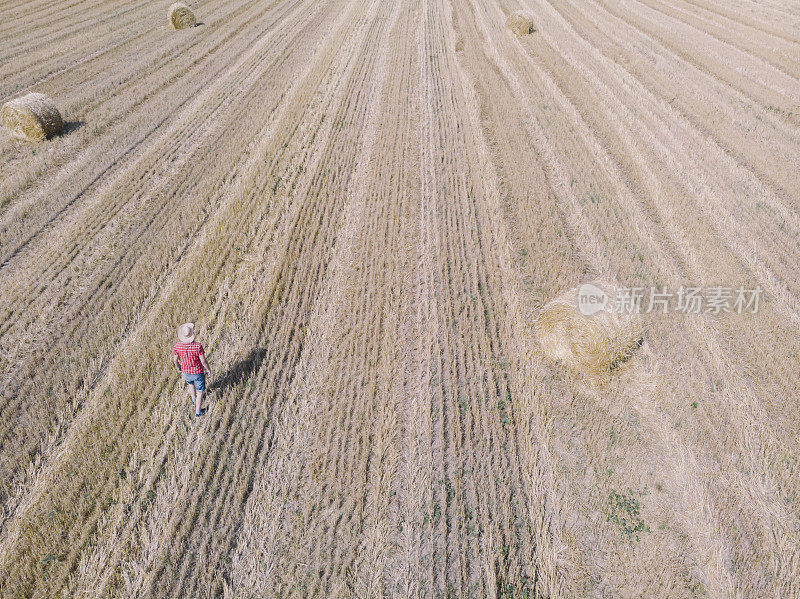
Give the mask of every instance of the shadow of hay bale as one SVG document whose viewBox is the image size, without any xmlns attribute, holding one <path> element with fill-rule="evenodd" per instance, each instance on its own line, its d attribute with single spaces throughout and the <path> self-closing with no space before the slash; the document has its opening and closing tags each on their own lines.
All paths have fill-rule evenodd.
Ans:
<svg viewBox="0 0 800 599">
<path fill-rule="evenodd" d="M 58 135 L 61 136 L 65 136 L 83 127 L 87 123 L 84 121 L 69 121 L 64 123 L 62 129 Z"/>
</svg>

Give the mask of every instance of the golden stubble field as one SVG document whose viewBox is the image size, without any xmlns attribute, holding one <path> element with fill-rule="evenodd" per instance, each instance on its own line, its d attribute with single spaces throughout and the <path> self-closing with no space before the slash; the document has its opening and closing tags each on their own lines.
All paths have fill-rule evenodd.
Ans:
<svg viewBox="0 0 800 599">
<path fill-rule="evenodd" d="M 789 0 L 193 0 L 198 26 L 174 32 L 166 22 L 167 3 L 138 0 L 4 0 L 0 2 L 0 104 L 33 90 L 54 98 L 65 121 L 64 133 L 35 145 L 0 135 L 0 597 L 317 597 L 786 598 L 800 596 L 800 8 Z M 645 313 L 642 345 L 608 377 L 585 377 L 543 356 L 533 323 L 546 302 L 588 279 L 630 287 L 726 286 L 764 289 L 758 313 Z M 196 421 L 170 360 L 175 327 L 193 319 L 214 370 L 207 416 Z M 531 16 L 535 32 L 517 37 L 505 25 L 520 10 Z"/>
</svg>

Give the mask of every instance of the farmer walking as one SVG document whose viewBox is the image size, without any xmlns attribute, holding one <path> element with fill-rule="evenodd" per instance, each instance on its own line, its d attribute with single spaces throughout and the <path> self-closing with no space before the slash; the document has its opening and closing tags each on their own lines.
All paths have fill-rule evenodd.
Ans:
<svg viewBox="0 0 800 599">
<path fill-rule="evenodd" d="M 194 404 L 196 418 L 201 416 L 207 411 L 201 407 L 206 387 L 205 382 L 205 373 L 212 373 L 205 357 L 203 346 L 194 340 L 194 323 L 185 323 L 180 326 L 177 331 L 179 342 L 173 346 L 173 361 L 176 367 L 181 373 L 188 386 L 189 394 Z"/>
</svg>

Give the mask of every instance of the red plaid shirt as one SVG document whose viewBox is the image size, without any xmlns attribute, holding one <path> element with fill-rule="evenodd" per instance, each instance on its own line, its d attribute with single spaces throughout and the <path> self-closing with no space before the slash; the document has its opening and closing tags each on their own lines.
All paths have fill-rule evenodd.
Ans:
<svg viewBox="0 0 800 599">
<path fill-rule="evenodd" d="M 174 355 L 179 356 L 181 365 L 181 372 L 185 374 L 199 374 L 204 373 L 204 369 L 200 360 L 200 356 L 204 354 L 203 346 L 198 342 L 185 343 L 181 342 L 174 345 L 173 351 Z"/>
</svg>

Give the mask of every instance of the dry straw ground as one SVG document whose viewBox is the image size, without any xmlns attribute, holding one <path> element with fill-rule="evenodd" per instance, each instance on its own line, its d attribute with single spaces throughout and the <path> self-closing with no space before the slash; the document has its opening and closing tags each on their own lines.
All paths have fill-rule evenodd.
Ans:
<svg viewBox="0 0 800 599">
<path fill-rule="evenodd" d="M 794 597 L 800 587 L 800 418 L 798 358 L 800 354 L 800 7 L 787 0 L 196 0 L 190 4 L 205 26 L 170 32 L 163 7 L 149 0 L 31 0 L 0 3 L 0 103 L 36 90 L 53 98 L 71 125 L 65 133 L 35 146 L 0 136 L 0 597 Z M 756 315 L 648 315 L 644 343 L 614 376 L 598 384 L 544 357 L 533 324 L 545 303 L 590 278 L 632 285 L 762 285 L 768 297 Z M 196 422 L 168 360 L 175 326 L 193 319 L 215 369 L 208 416 Z M 534 15 L 535 34 L 510 36 L 505 19 L 518 10 Z"/>
</svg>

